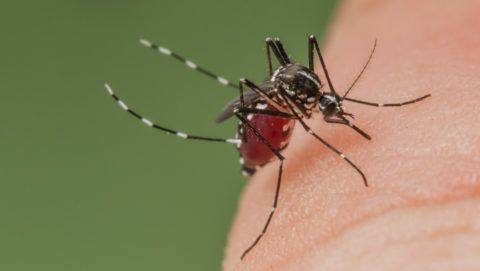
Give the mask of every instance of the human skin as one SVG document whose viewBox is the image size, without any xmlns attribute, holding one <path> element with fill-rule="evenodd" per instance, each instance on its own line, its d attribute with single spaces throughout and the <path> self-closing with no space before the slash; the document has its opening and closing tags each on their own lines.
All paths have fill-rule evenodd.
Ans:
<svg viewBox="0 0 480 271">
<path fill-rule="evenodd" d="M 336 124 L 326 124 L 318 115 L 308 121 L 309 125 L 325 139 L 343 152 L 361 168 L 369 180 L 370 187 L 364 187 L 361 177 L 345 162 L 297 126 L 289 146 L 285 152 L 285 166 L 278 207 L 268 231 L 255 248 L 241 261 L 240 256 L 259 234 L 271 209 L 279 162 L 271 163 L 256 173 L 244 190 L 230 235 L 223 265 L 223 270 L 370 270 L 480 270 L 480 90 L 480 1 L 472 0 L 447 1 L 435 0 L 351 0 L 341 4 L 327 37 L 326 47 L 323 51 L 332 80 L 338 92 L 343 93 L 364 64 L 375 39 L 379 39 L 377 49 L 366 72 L 352 91 L 349 97 L 376 102 L 398 102 L 415 98 L 430 93 L 432 97 L 421 102 L 403 107 L 379 108 L 345 102 L 345 110 L 356 115 L 355 123 L 371 135 L 373 141 L 367 141 L 348 127 Z M 323 72 L 317 72 L 324 82 Z"/>
</svg>

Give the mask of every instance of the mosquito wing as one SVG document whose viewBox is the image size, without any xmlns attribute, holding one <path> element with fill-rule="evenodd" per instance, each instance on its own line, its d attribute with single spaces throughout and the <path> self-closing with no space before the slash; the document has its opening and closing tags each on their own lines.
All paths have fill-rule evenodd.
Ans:
<svg viewBox="0 0 480 271">
<path fill-rule="evenodd" d="M 240 98 L 238 98 L 227 104 L 222 112 L 216 119 L 216 123 L 220 123 L 226 120 L 235 115 L 234 113 L 234 109 L 240 107 Z M 250 89 L 248 89 L 248 90 L 244 92 L 244 106 L 248 106 L 252 104 L 260 98 L 260 96 L 254 91 Z"/>
</svg>

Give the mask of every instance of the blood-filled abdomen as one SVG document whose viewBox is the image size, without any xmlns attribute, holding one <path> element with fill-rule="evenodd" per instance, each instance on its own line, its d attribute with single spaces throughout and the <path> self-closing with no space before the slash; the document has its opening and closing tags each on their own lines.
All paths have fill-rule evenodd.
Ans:
<svg viewBox="0 0 480 271">
<path fill-rule="evenodd" d="M 250 123 L 260 134 L 265 140 L 269 142 L 272 147 L 280 151 L 285 148 L 289 141 L 294 127 L 295 121 L 291 119 L 259 114 L 252 114 L 247 117 Z M 275 156 L 273 152 L 260 140 L 248 126 L 244 124 L 240 126 L 239 133 L 239 138 L 241 139 L 246 138 L 246 143 L 243 139 L 239 149 L 242 159 L 243 167 L 245 175 L 253 174 L 256 167 L 261 166 L 272 160 Z M 274 107 L 269 105 L 266 110 L 276 111 Z"/>
</svg>

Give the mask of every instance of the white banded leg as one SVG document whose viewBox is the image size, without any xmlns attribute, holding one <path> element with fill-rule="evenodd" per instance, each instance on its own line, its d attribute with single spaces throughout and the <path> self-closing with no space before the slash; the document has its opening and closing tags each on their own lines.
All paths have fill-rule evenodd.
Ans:
<svg viewBox="0 0 480 271">
<path fill-rule="evenodd" d="M 263 228 L 261 233 L 257 237 L 251 245 L 243 252 L 241 256 L 241 260 L 257 245 L 266 232 L 269 226 L 273 216 L 277 207 L 280 190 L 282 174 L 283 172 L 283 162 L 285 158 L 281 155 L 280 151 L 276 149 L 260 134 L 258 130 L 253 127 L 247 118 L 243 117 L 245 112 L 241 113 L 239 112 L 245 109 L 243 93 L 242 80 L 240 83 L 240 108 L 235 108 L 234 110 L 236 117 L 240 120 L 242 124 L 245 129 L 250 129 L 254 134 L 264 145 L 268 147 L 271 152 L 280 160 L 279 173 L 278 173 L 276 189 L 275 193 L 274 200 L 271 211 Z M 246 134 L 246 132 L 243 133 Z"/>
<path fill-rule="evenodd" d="M 217 138 L 198 136 L 191 135 L 178 131 L 167 128 L 159 125 L 142 116 L 128 107 L 113 91 L 111 87 L 107 84 L 104 85 L 107 91 L 117 102 L 121 108 L 129 113 L 138 119 L 143 123 L 148 126 L 162 131 L 168 134 L 174 135 L 180 138 L 185 139 L 201 140 L 206 141 L 222 142 L 234 144 L 240 144 L 241 140 L 232 138 L 231 139 Z"/>
<path fill-rule="evenodd" d="M 287 95 L 284 94 L 280 92 L 279 94 L 285 101 L 287 106 L 291 112 L 297 119 L 301 124 L 305 131 L 310 134 L 318 140 L 328 148 L 334 152 L 338 155 L 354 168 L 361 176 L 366 187 L 368 187 L 368 182 L 366 177 L 364 173 L 347 157 L 341 152 L 334 147 L 329 143 L 315 133 L 303 120 L 294 109 L 290 102 L 288 99 Z"/>
<path fill-rule="evenodd" d="M 235 113 L 246 129 L 250 129 L 261 142 L 269 148 L 272 152 L 280 161 L 279 171 L 277 179 L 277 183 L 275 193 L 274 200 L 271 211 L 263 228 L 261 233 L 257 237 L 251 245 L 243 252 L 241 256 L 242 261 L 246 255 L 257 245 L 266 232 L 269 226 L 277 207 L 280 190 L 282 174 L 283 172 L 283 163 L 285 158 L 280 154 L 279 150 L 276 150 L 250 123 L 247 119 L 243 118 L 240 113 Z"/>
<path fill-rule="evenodd" d="M 365 175 L 360 169 L 360 168 L 353 163 L 346 155 L 341 152 L 334 147 L 319 136 L 314 132 L 307 126 L 306 127 L 304 126 L 307 132 L 313 136 L 327 147 L 338 155 L 354 168 L 361 176 L 365 186 L 368 187 L 368 183 L 367 179 Z M 304 121 L 302 120 L 298 120 L 302 123 Z"/>
<path fill-rule="evenodd" d="M 218 82 L 223 85 L 232 87 L 238 89 L 238 85 L 235 85 L 225 78 L 217 75 L 199 66 L 193 62 L 174 52 L 164 47 L 155 44 L 149 41 L 144 39 L 140 39 L 140 43 L 145 46 L 161 53 L 165 55 L 170 56 L 179 61 L 183 63 L 188 67 L 194 70 L 196 70 L 205 75 L 211 78 L 216 80 Z"/>
<path fill-rule="evenodd" d="M 421 97 L 415 99 L 402 102 L 398 103 L 377 103 L 369 102 L 361 100 L 349 98 L 345 98 L 342 100 L 346 100 L 348 101 L 366 105 L 380 107 L 399 107 L 405 105 L 412 104 L 423 100 L 429 97 L 431 97 L 431 94 L 428 94 Z"/>
</svg>

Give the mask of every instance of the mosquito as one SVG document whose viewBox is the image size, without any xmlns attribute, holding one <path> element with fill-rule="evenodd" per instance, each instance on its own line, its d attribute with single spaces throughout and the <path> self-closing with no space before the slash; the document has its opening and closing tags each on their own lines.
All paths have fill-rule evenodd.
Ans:
<svg viewBox="0 0 480 271">
<path fill-rule="evenodd" d="M 148 126 L 169 134 L 185 139 L 219 142 L 234 144 L 239 152 L 243 176 L 251 176 L 261 167 L 277 159 L 279 163 L 275 193 L 271 210 L 261 232 L 241 256 L 242 260 L 259 242 L 266 233 L 277 208 L 279 199 L 285 157 L 281 153 L 288 145 L 296 122 L 299 122 L 304 130 L 350 165 L 360 176 L 365 186 L 369 185 L 366 176 L 359 167 L 343 153 L 322 138 L 306 124 L 305 119 L 311 118 L 313 113 L 320 112 L 327 123 L 340 124 L 349 127 L 366 139 L 371 140 L 369 135 L 351 122 L 355 115 L 344 111 L 343 105 L 345 101 L 378 107 L 397 107 L 418 102 L 430 97 L 430 94 L 408 101 L 397 103 L 376 103 L 346 97 L 363 74 L 371 60 L 377 45 L 376 40 L 366 63 L 349 88 L 341 95 L 335 90 L 327 70 L 326 65 L 315 36 L 311 35 L 308 39 L 308 67 L 302 65 L 291 60 L 287 54 L 281 41 L 277 38 L 267 38 L 265 42 L 268 62 L 269 78 L 258 85 L 245 78 L 240 79 L 238 85 L 231 82 L 223 77 L 217 75 L 165 47 L 160 46 L 143 39 L 139 40 L 141 44 L 160 53 L 171 57 L 183 63 L 188 67 L 201 73 L 215 80 L 222 85 L 239 90 L 239 97 L 228 104 L 217 118 L 215 122 L 220 123 L 235 116 L 239 121 L 235 138 L 220 138 L 192 135 L 165 127 L 155 123 L 129 108 L 113 91 L 109 85 L 105 84 L 106 90 L 116 100 L 120 107 Z M 328 91 L 323 91 L 324 86 L 315 69 L 315 52 L 319 60 L 328 85 Z M 273 69 L 272 53 L 279 64 L 279 68 Z"/>
</svg>

